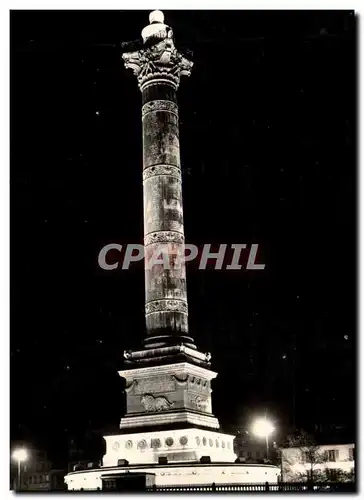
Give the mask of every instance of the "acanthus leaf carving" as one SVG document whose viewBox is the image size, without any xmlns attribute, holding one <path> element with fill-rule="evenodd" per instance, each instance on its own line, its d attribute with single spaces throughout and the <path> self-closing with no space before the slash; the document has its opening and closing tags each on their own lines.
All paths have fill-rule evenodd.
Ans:
<svg viewBox="0 0 364 500">
<path fill-rule="evenodd" d="M 174 44 L 172 30 L 166 26 L 166 30 L 162 30 L 158 33 L 158 37 L 155 37 L 152 44 L 141 50 L 122 54 L 122 57 L 125 63 L 125 67 L 132 69 L 138 80 L 141 89 L 149 81 L 155 79 L 167 79 L 176 88 L 179 86 L 180 76 L 190 76 L 193 63 L 177 51 Z"/>
</svg>

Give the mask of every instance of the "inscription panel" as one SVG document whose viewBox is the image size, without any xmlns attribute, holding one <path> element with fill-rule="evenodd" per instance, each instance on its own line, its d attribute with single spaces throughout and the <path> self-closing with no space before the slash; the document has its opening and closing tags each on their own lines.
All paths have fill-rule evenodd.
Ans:
<svg viewBox="0 0 364 500">
<path fill-rule="evenodd" d="M 175 383 L 171 376 L 160 376 L 162 377 L 147 378 L 139 380 L 135 387 L 134 394 L 143 395 L 147 393 L 155 394 L 156 393 L 171 392 L 175 390 Z"/>
</svg>

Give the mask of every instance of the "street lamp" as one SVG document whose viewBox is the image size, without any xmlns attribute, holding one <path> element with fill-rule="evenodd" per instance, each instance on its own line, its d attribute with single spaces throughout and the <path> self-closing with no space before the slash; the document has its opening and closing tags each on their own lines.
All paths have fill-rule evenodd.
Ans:
<svg viewBox="0 0 364 500">
<path fill-rule="evenodd" d="M 14 450 L 12 456 L 15 461 L 17 461 L 18 466 L 17 471 L 17 487 L 18 491 L 20 490 L 21 482 L 20 483 L 21 467 L 21 462 L 23 462 L 27 460 L 28 456 L 27 450 L 23 448 L 19 448 L 19 449 Z"/>
<path fill-rule="evenodd" d="M 269 436 L 273 433 L 275 429 L 272 423 L 265 418 L 261 418 L 256 420 L 253 425 L 252 431 L 255 436 L 260 437 L 264 437 L 266 441 L 266 448 L 267 460 L 269 457 Z"/>
</svg>

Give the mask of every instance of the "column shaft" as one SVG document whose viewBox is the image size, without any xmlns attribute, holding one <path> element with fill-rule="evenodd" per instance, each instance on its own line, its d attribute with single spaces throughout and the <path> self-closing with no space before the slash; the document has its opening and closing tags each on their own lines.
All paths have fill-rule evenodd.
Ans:
<svg viewBox="0 0 364 500">
<path fill-rule="evenodd" d="M 145 254 L 145 282 L 147 343 L 156 345 L 193 341 L 188 336 L 188 319 L 185 264 L 177 257 L 184 255 L 184 234 L 179 139 L 178 109 L 175 91 L 171 85 L 150 82 L 148 86 L 142 91 L 143 155 L 144 236 Z M 168 267 L 164 261 L 160 264 L 148 265 L 153 256 L 157 257 L 162 249 L 168 252 Z"/>
</svg>

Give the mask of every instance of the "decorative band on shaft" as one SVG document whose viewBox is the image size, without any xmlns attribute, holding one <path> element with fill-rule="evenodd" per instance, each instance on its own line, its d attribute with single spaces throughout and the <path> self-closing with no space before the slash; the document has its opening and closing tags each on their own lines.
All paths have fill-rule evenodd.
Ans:
<svg viewBox="0 0 364 500">
<path fill-rule="evenodd" d="M 142 106 L 142 117 L 143 117 L 148 113 L 154 111 L 166 111 L 170 112 L 174 114 L 178 117 L 178 108 L 177 104 L 172 101 L 166 100 L 152 100 L 154 101 L 150 101 Z"/>
<path fill-rule="evenodd" d="M 163 85 L 169 85 L 175 90 L 177 90 L 179 86 L 179 77 L 165 72 L 160 72 L 162 73 L 145 75 L 141 77 L 138 77 L 138 83 L 139 87 L 142 92 L 148 87 L 162 84 Z"/>
<path fill-rule="evenodd" d="M 145 304 L 145 314 L 147 315 L 152 313 L 161 312 L 176 312 L 181 313 L 188 314 L 187 301 L 183 300 L 166 299 L 156 300 Z"/>
<path fill-rule="evenodd" d="M 167 243 L 171 242 L 179 244 L 184 244 L 184 234 L 174 231 L 159 231 L 151 233 L 144 235 L 144 247 L 156 243 Z"/>
<path fill-rule="evenodd" d="M 155 165 L 148 167 L 147 168 L 143 170 L 143 181 L 144 181 L 149 178 L 155 176 L 166 175 L 177 178 L 180 182 L 182 180 L 181 169 L 175 166 L 162 164 L 158 164 L 160 165 Z"/>
</svg>

